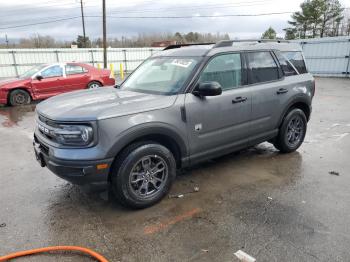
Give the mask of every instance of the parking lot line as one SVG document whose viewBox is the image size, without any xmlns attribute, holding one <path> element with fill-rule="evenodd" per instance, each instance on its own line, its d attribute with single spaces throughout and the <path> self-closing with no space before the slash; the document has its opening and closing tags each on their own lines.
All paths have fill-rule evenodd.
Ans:
<svg viewBox="0 0 350 262">
<path fill-rule="evenodd" d="M 200 208 L 195 208 L 191 210 L 177 216 L 169 220 L 155 225 L 147 226 L 144 229 L 144 234 L 149 235 L 149 234 L 153 234 L 158 232 L 169 227 L 170 226 L 175 224 L 188 218 L 190 218 L 194 216 L 196 214 L 202 211 L 201 210 Z"/>
</svg>

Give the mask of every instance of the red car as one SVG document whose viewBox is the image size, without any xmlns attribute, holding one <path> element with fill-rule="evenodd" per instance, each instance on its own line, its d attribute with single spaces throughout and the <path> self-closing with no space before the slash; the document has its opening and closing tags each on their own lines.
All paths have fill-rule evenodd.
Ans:
<svg viewBox="0 0 350 262">
<path fill-rule="evenodd" d="M 0 104 L 21 105 L 28 104 L 33 100 L 39 100 L 63 93 L 76 90 L 97 88 L 103 86 L 110 86 L 115 84 L 115 79 L 110 77 L 110 70 L 102 69 L 97 69 L 90 65 L 79 63 L 59 63 L 55 64 L 49 64 L 39 65 L 34 67 L 22 75 L 18 78 L 14 79 L 0 80 Z"/>
</svg>

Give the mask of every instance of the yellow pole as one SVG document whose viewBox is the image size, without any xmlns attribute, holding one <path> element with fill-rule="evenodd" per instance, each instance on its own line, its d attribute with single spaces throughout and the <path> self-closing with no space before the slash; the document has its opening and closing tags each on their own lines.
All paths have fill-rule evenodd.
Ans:
<svg viewBox="0 0 350 262">
<path fill-rule="evenodd" d="M 123 65 L 124 64 L 120 63 L 120 76 L 123 81 L 124 77 Z"/>
<path fill-rule="evenodd" d="M 115 78 L 114 69 L 114 64 L 111 63 L 110 65 L 110 69 L 111 73 L 110 74 L 110 78 Z"/>
<path fill-rule="evenodd" d="M 97 65 L 98 70 L 99 69 L 101 69 L 101 64 L 99 62 Z"/>
</svg>

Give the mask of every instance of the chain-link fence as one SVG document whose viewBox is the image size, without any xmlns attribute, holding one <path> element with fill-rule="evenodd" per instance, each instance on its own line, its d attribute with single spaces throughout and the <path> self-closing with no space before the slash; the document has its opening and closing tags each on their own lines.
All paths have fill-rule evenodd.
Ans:
<svg viewBox="0 0 350 262">
<path fill-rule="evenodd" d="M 103 51 L 101 48 L 83 49 L 63 49 L 0 49 L 0 78 L 5 77 L 14 77 L 18 76 L 37 64 L 64 62 L 78 62 L 90 64 L 96 67 L 103 65 Z M 108 48 L 107 54 L 108 68 L 112 65 L 117 73 L 122 63 L 125 73 L 131 72 L 133 70 L 144 60 L 153 54 L 163 49 L 161 48 Z"/>
</svg>

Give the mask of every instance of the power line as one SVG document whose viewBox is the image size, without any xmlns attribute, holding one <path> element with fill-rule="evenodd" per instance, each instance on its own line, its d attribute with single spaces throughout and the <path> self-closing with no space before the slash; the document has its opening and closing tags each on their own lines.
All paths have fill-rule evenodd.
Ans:
<svg viewBox="0 0 350 262">
<path fill-rule="evenodd" d="M 268 13 L 248 14 L 237 14 L 215 15 L 211 15 L 179 16 L 108 16 L 106 17 L 117 19 L 182 19 L 203 18 L 214 18 L 235 17 L 255 17 L 260 16 L 277 15 L 295 13 L 293 12 L 290 11 L 286 12 L 272 12 Z M 82 17 L 80 16 L 77 16 L 73 17 L 65 18 L 53 20 L 41 22 L 25 24 L 15 26 L 1 27 L 0 26 L 0 30 L 15 28 L 25 27 L 29 26 L 45 24 L 63 21 L 76 19 Z M 100 18 L 103 16 L 93 15 L 85 16 L 85 17 L 94 18 Z"/>
<path fill-rule="evenodd" d="M 30 26 L 36 25 L 47 24 L 57 22 L 76 19 L 79 18 L 81 18 L 81 16 L 75 16 L 77 17 L 72 17 L 60 19 L 53 20 L 42 22 L 32 23 L 28 24 L 24 24 L 15 26 L 5 27 L 1 27 L 0 30 L 15 28 L 25 27 Z"/>
<path fill-rule="evenodd" d="M 175 7 L 169 6 L 171 7 L 167 7 L 155 9 L 154 8 L 150 9 L 134 10 L 128 10 L 122 12 L 131 13 L 141 13 L 148 12 L 165 11 L 182 10 L 180 11 L 186 10 L 190 10 L 209 9 L 214 10 L 218 8 L 226 8 L 235 7 L 252 6 L 265 4 L 268 2 L 274 1 L 272 0 L 259 0 L 257 1 L 248 1 L 232 3 L 222 4 L 210 4 L 192 5 L 188 5 L 181 7 L 179 6 Z M 114 12 L 109 12 L 112 13 L 116 13 Z M 120 9 L 117 10 L 120 11 Z"/>
<path fill-rule="evenodd" d="M 235 17 L 255 17 L 260 16 L 275 15 L 286 14 L 295 13 L 293 12 L 290 11 L 286 12 L 272 12 L 268 13 L 248 14 L 236 14 L 216 15 L 202 15 L 182 16 L 107 16 L 111 18 L 124 19 L 174 19 L 180 19 L 201 18 L 214 18 Z M 97 16 L 85 16 L 88 17 L 99 17 Z"/>
<path fill-rule="evenodd" d="M 113 7 L 110 9 L 117 9 L 119 14 L 120 12 L 127 13 L 141 13 L 159 11 L 167 11 L 171 12 L 174 10 L 191 10 L 219 8 L 239 7 L 244 6 L 250 6 L 261 5 L 267 2 L 270 2 L 274 0 L 256 0 L 252 1 L 249 1 L 229 3 L 222 3 L 199 5 L 192 5 L 181 7 L 177 6 L 177 7 L 170 6 L 168 7 L 153 9 L 155 8 L 138 10 L 130 9 L 132 7 L 123 8 Z M 41 5 L 37 7 L 24 8 L 20 8 L 16 9 L 17 10 L 13 12 L 9 12 L 6 9 L 6 14 L 0 17 L 14 16 L 12 14 L 16 14 L 30 10 L 36 10 L 41 7 L 47 8 L 54 7 L 59 7 L 68 6 L 70 7 L 59 10 L 55 9 L 45 10 L 45 13 L 52 12 L 56 12 L 65 11 L 68 9 L 75 9 L 79 7 L 76 3 L 68 3 L 58 4 L 53 5 Z M 85 4 L 84 7 L 87 8 L 94 8 L 101 5 L 92 4 L 92 5 Z M 108 12 L 111 14 L 117 12 Z"/>
<path fill-rule="evenodd" d="M 13 8 L 7 9 L 9 8 L 4 8 L 7 14 L 10 13 L 18 13 L 18 11 L 38 10 L 40 10 L 40 8 L 60 7 L 69 6 L 74 7 L 78 7 L 78 3 L 66 3 L 64 4 L 60 3 L 56 3 L 58 4 L 46 5 L 39 5 L 35 7 L 31 6 L 30 6 L 23 8 L 24 7 L 17 8 Z M 7 15 L 5 15 L 0 16 L 3 17 Z"/>
</svg>

